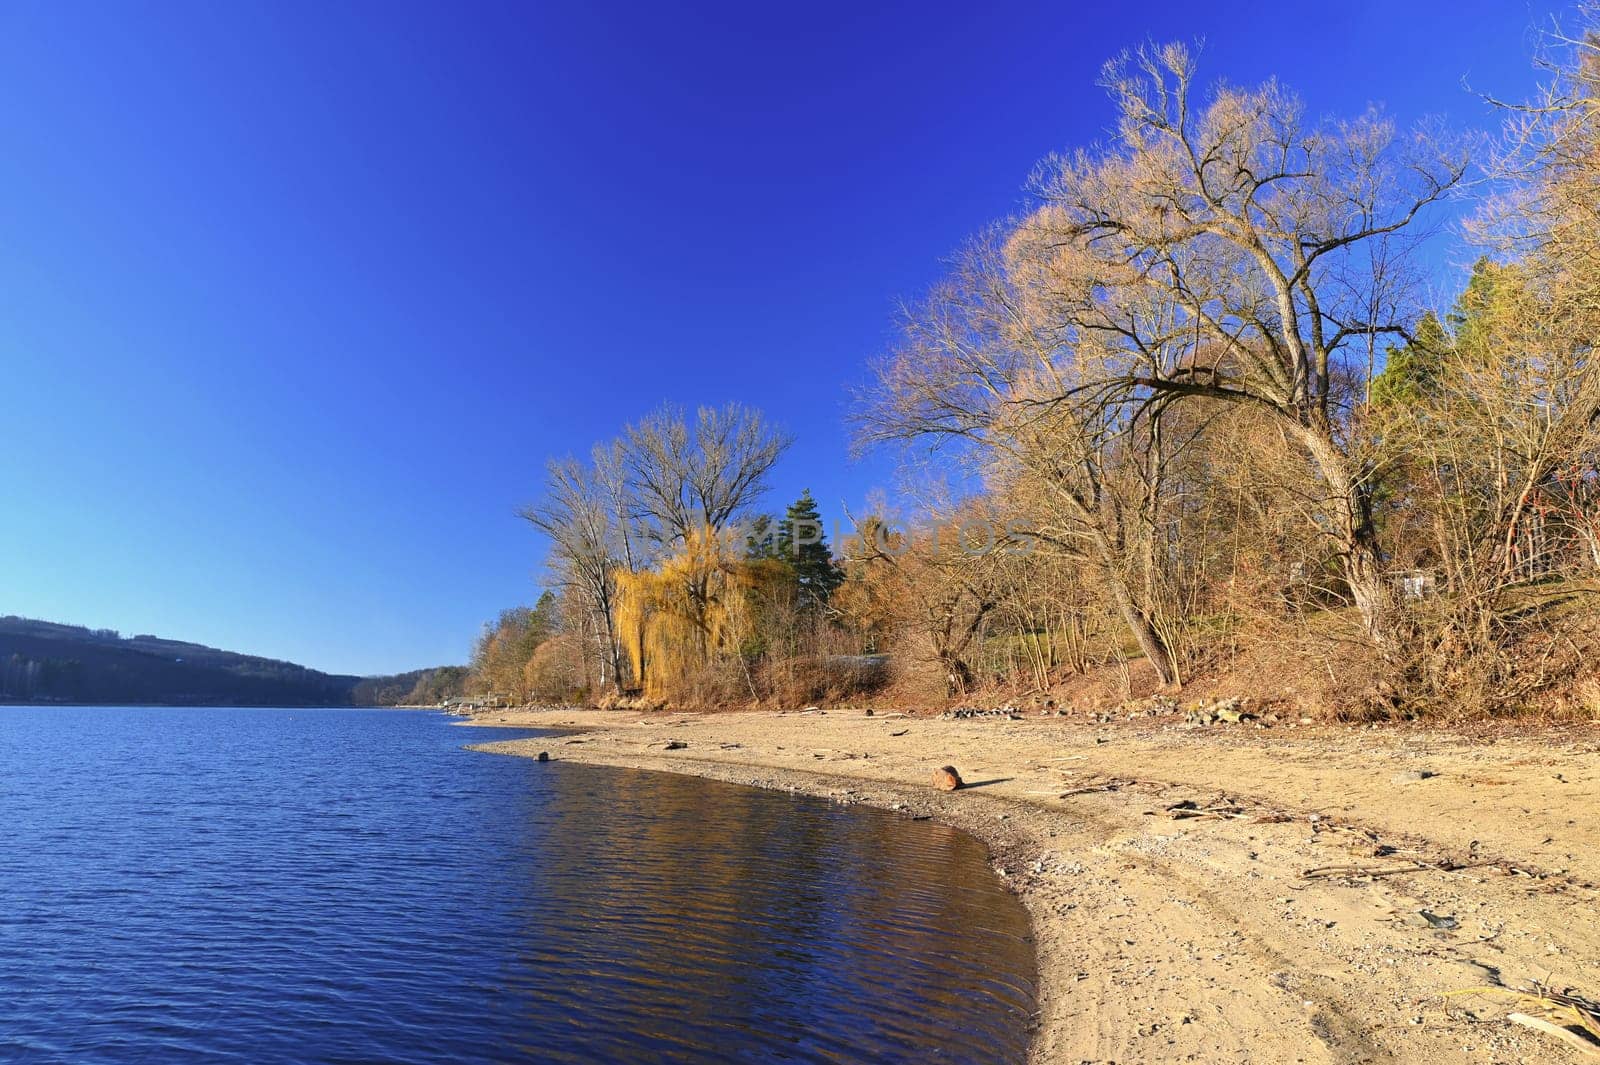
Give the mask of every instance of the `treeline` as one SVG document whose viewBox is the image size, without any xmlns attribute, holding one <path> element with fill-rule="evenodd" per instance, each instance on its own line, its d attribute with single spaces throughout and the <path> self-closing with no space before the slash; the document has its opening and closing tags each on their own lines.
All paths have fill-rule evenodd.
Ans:
<svg viewBox="0 0 1600 1065">
<path fill-rule="evenodd" d="M 444 666 L 411 671 L 395 675 L 363 677 L 352 688 L 350 700 L 356 706 L 436 706 L 465 696 L 469 671 L 465 666 Z"/>
<path fill-rule="evenodd" d="M 327 674 L 292 663 L 224 651 L 196 644 L 145 635 L 123 637 L 117 632 L 8 616 L 0 618 L 0 701 L 118 704 L 320 706 L 349 705 L 357 677 Z"/>
<path fill-rule="evenodd" d="M 1108 142 L 1047 158 L 1029 182 L 1030 209 L 973 237 L 928 296 L 904 311 L 902 341 L 878 362 L 858 409 L 859 442 L 908 449 L 899 520 L 883 511 L 851 531 L 834 560 L 793 508 L 766 549 L 752 542 L 752 516 L 788 440 L 744 407 L 654 413 L 582 460 L 552 463 L 542 501 L 525 515 L 551 540 L 552 597 L 486 635 L 471 681 L 546 699 L 624 691 L 675 703 L 818 699 L 864 682 L 848 665 L 887 651 L 896 683 L 918 678 L 951 694 L 986 686 L 1045 689 L 1102 668 L 1172 689 L 1198 678 L 1261 676 L 1263 663 L 1341 714 L 1496 713 L 1534 705 L 1600 708 L 1600 687 L 1585 669 L 1600 548 L 1600 366 L 1600 20 L 1586 7 L 1587 32 L 1551 42 L 1546 82 L 1497 137 L 1454 138 L 1432 127 L 1401 131 L 1379 112 L 1315 121 L 1281 84 L 1203 90 L 1193 55 L 1182 46 L 1151 47 L 1110 62 L 1103 77 L 1118 119 Z M 1475 265 L 1460 294 L 1430 306 L 1440 227 L 1470 192 L 1478 195 L 1452 254 Z"/>
<path fill-rule="evenodd" d="M 596 447 L 588 461 L 565 459 L 549 464 L 545 499 L 523 515 L 549 537 L 552 586 L 533 607 L 505 611 L 474 647 L 469 692 L 514 702 L 631 696 L 650 702 L 700 705 L 822 698 L 857 690 L 881 671 L 879 662 L 862 659 L 863 635 L 845 624 L 833 600 L 846 575 L 833 556 L 816 502 L 807 491 L 780 517 L 754 512 L 770 471 L 790 442 L 754 411 L 735 405 L 688 413 L 668 407 L 629 427 L 616 441 Z"/>
<path fill-rule="evenodd" d="M 465 693 L 467 668 L 441 667 L 392 676 L 361 677 L 323 673 L 294 663 L 231 652 L 189 642 L 144 635 L 125 637 L 117 632 L 5 615 L 0 618 L 0 702 L 216 706 L 353 706 L 436 705 Z"/>
</svg>

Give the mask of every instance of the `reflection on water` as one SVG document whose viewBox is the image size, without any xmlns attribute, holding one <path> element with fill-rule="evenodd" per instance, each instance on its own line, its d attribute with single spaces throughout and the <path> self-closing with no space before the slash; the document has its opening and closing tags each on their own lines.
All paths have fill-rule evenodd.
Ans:
<svg viewBox="0 0 1600 1065">
<path fill-rule="evenodd" d="M 1023 1061 L 1034 973 L 1024 913 L 996 881 L 977 842 L 945 827 L 799 797 L 665 775 L 532 762 L 459 750 L 499 732 L 452 730 L 437 714 L 379 711 L 0 709 L 0 1057 L 41 1060 L 718 1062 Z"/>
</svg>

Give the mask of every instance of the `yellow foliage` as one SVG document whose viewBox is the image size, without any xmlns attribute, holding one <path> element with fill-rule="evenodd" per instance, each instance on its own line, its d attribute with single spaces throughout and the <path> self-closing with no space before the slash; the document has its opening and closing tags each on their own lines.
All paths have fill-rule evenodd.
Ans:
<svg viewBox="0 0 1600 1065">
<path fill-rule="evenodd" d="M 665 699 L 676 683 L 692 676 L 721 656 L 736 651 L 749 625 L 752 576 L 749 565 L 735 556 L 729 536 L 705 529 L 693 534 L 655 569 L 618 574 L 618 624 L 633 671 L 646 696 Z"/>
</svg>

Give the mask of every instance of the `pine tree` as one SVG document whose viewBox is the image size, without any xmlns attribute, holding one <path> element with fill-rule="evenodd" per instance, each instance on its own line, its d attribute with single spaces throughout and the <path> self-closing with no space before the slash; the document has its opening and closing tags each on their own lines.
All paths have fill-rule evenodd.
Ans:
<svg viewBox="0 0 1600 1065">
<path fill-rule="evenodd" d="M 1468 282 L 1448 317 L 1455 344 L 1465 354 L 1481 358 L 1488 355 L 1496 343 L 1495 334 L 1509 313 L 1514 313 L 1527 290 L 1515 268 L 1503 266 L 1481 257 L 1475 264 Z"/>
<path fill-rule="evenodd" d="M 795 570 L 802 605 L 813 608 L 825 605 L 843 579 L 843 574 L 833 560 L 818 507 L 808 488 L 787 510 L 784 520 L 780 523 L 775 546 L 775 556 Z"/>
<path fill-rule="evenodd" d="M 1373 408 L 1380 409 L 1387 405 L 1407 406 L 1438 395 L 1444 384 L 1447 360 L 1456 355 L 1483 357 L 1493 345 L 1495 322 L 1511 308 L 1522 291 L 1514 271 L 1481 257 L 1475 264 L 1468 283 L 1444 321 L 1430 310 L 1421 317 L 1408 344 L 1388 351 L 1384 370 L 1373 379 L 1371 393 Z"/>
<path fill-rule="evenodd" d="M 751 524 L 750 531 L 746 538 L 746 549 L 745 558 L 750 561 L 772 560 L 778 558 L 775 532 L 771 515 L 762 514 L 755 517 Z"/>
<path fill-rule="evenodd" d="M 1437 391 L 1443 362 L 1453 343 L 1436 314 L 1429 310 L 1418 322 L 1412 339 L 1405 346 L 1389 350 L 1383 371 L 1371 381 L 1371 403 L 1376 409 L 1391 405 L 1401 407 L 1412 404 Z"/>
</svg>

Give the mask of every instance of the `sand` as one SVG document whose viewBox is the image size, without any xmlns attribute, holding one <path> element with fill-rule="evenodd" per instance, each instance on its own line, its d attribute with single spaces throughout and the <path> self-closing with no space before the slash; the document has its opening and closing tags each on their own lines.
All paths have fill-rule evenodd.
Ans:
<svg viewBox="0 0 1600 1065">
<path fill-rule="evenodd" d="M 1111 723 L 1056 717 L 950 720 L 835 709 L 825 713 L 647 714 L 568 709 L 484 712 L 474 723 L 581 729 L 580 733 L 477 745 L 487 751 L 696 775 L 868 804 L 947 822 L 982 839 L 1032 917 L 1041 975 L 1035 1062 L 1600 1062 L 1548 1034 L 1510 1022 L 1511 1012 L 1540 1013 L 1507 989 L 1545 985 L 1600 999 L 1600 733 L 1590 729 L 1503 737 L 1424 731 L 1238 725 L 1184 726 L 1180 718 L 1149 716 Z M 933 769 L 956 765 L 969 787 L 943 794 L 928 786 Z"/>
</svg>

